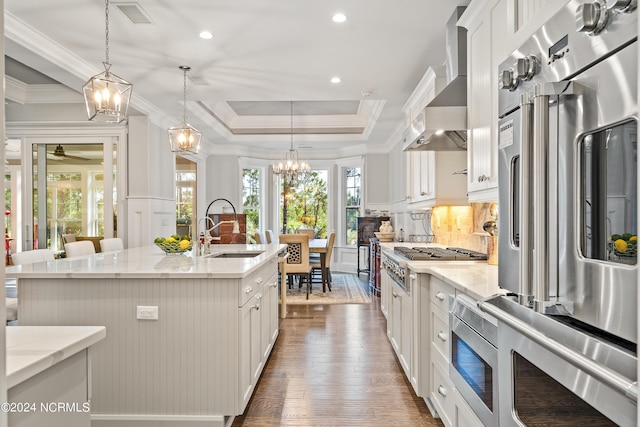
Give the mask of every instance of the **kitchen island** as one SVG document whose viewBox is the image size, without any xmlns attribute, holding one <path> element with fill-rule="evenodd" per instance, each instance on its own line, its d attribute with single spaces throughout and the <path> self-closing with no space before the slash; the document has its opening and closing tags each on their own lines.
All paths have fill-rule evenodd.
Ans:
<svg viewBox="0 0 640 427">
<path fill-rule="evenodd" d="M 211 257 L 196 257 L 192 254 L 167 255 L 155 246 L 128 249 L 118 252 L 6 268 L 6 276 L 18 279 L 20 325 L 99 325 L 107 327 L 108 337 L 94 346 L 92 370 L 93 394 L 91 417 L 93 426 L 140 426 L 151 425 L 176 426 L 197 425 L 218 426 L 229 425 L 236 415 L 243 413 L 278 334 L 278 287 L 277 266 L 278 254 L 286 245 L 271 244 L 267 245 L 213 245 Z"/>
<path fill-rule="evenodd" d="M 40 426 L 88 427 L 90 423 L 91 399 L 90 378 L 91 354 L 89 348 L 105 338 L 106 332 L 104 327 L 73 327 L 37 326 L 33 327 L 14 326 L 6 328 L 6 376 L 8 391 L 8 401 L 2 405 L 2 410 L 8 414 L 8 425 L 25 427 Z"/>
</svg>

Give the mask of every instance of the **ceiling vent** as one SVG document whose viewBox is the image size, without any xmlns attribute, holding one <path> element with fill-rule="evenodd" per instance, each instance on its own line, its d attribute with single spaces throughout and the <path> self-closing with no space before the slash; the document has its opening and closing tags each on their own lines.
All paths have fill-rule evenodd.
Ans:
<svg viewBox="0 0 640 427">
<path fill-rule="evenodd" d="M 138 3 L 132 2 L 124 2 L 120 3 L 113 3 L 132 23 L 137 24 L 149 24 L 153 22 L 148 14 L 142 8 Z"/>
</svg>

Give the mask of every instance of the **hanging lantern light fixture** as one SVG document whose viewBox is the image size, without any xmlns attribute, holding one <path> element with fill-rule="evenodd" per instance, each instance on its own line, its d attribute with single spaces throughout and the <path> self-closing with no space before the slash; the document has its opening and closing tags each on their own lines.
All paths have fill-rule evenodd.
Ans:
<svg viewBox="0 0 640 427">
<path fill-rule="evenodd" d="M 132 84 L 114 74 L 110 71 L 111 65 L 109 61 L 109 0 L 105 0 L 105 61 L 103 62 L 105 71 L 92 77 L 83 87 L 83 91 L 88 117 L 90 121 L 95 121 L 105 123 L 121 123 L 127 119 L 127 113 L 133 86 Z"/>
<path fill-rule="evenodd" d="M 183 92 L 184 96 L 183 101 L 183 123 L 168 129 L 169 138 L 172 152 L 187 154 L 197 154 L 199 150 L 202 134 L 196 129 L 187 123 L 187 118 L 186 114 L 187 108 L 186 87 L 187 73 L 191 68 L 188 66 L 180 66 L 179 68 L 183 71 L 184 75 L 183 80 Z"/>
<path fill-rule="evenodd" d="M 276 175 L 281 175 L 285 177 L 294 178 L 302 174 L 306 174 L 310 169 L 309 163 L 299 160 L 298 153 L 293 147 L 293 100 L 290 104 L 291 114 L 290 150 L 285 153 L 284 159 L 272 165 L 273 173 Z"/>
</svg>

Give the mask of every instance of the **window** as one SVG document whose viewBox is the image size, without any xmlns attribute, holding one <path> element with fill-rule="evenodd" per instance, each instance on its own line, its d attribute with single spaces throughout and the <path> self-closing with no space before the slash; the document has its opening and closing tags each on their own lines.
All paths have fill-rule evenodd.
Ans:
<svg viewBox="0 0 640 427">
<path fill-rule="evenodd" d="M 260 210 L 261 206 L 261 173 L 260 169 L 254 168 L 243 168 L 242 177 L 242 191 L 243 213 L 246 214 L 246 231 L 248 243 L 255 243 L 253 236 L 255 232 L 260 230 L 261 226 Z"/>
<path fill-rule="evenodd" d="M 345 204 L 346 208 L 346 245 L 356 246 L 357 242 L 357 217 L 360 216 L 361 192 L 361 169 L 359 168 L 345 168 L 345 191 L 346 199 Z"/>
<path fill-rule="evenodd" d="M 196 206 L 197 192 L 197 163 L 176 155 L 176 234 L 181 236 L 188 235 L 192 236 L 192 225 L 198 215 L 194 215 L 194 210 Z"/>
<path fill-rule="evenodd" d="M 312 228 L 316 237 L 325 239 L 327 235 L 328 219 L 327 211 L 328 201 L 327 189 L 328 175 L 328 170 L 313 170 L 294 179 L 287 177 L 281 180 L 281 199 L 280 208 L 281 230 L 282 234 L 292 233 L 299 228 Z"/>
</svg>

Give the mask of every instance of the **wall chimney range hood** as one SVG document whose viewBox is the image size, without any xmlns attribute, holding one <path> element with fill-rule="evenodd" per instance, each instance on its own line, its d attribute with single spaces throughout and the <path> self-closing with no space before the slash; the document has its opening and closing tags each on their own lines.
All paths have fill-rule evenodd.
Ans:
<svg viewBox="0 0 640 427">
<path fill-rule="evenodd" d="M 467 87 L 466 76 L 467 72 L 466 41 L 466 29 L 455 25 L 466 8 L 461 6 L 457 8 L 447 23 L 446 28 L 446 85 L 415 119 L 403 135 L 403 151 L 421 150 L 434 151 L 452 151 L 467 150 Z"/>
</svg>

